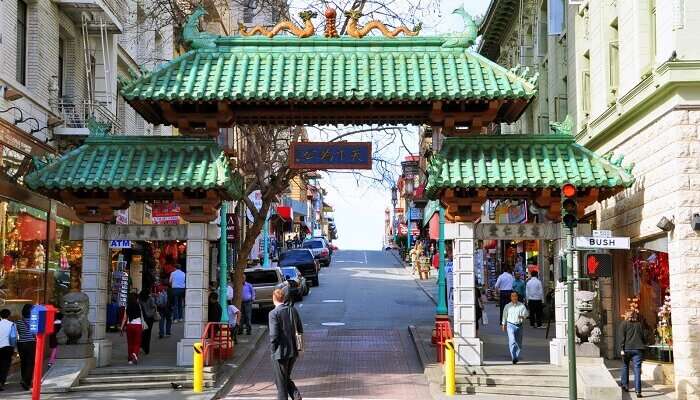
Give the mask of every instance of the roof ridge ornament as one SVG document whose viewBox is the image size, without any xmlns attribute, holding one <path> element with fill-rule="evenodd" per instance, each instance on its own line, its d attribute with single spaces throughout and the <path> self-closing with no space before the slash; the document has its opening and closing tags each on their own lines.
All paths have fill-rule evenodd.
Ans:
<svg viewBox="0 0 700 400">
<path fill-rule="evenodd" d="M 336 26 L 336 15 L 337 17 L 336 10 L 333 8 L 329 7 L 325 9 L 324 15 L 326 18 L 326 22 L 325 26 L 324 35 L 327 38 L 338 38 L 339 36 Z"/>
<path fill-rule="evenodd" d="M 344 13 L 348 19 L 347 34 L 354 38 L 362 38 L 375 29 L 380 31 L 384 37 L 396 38 L 395 37 L 402 33 L 406 36 L 414 36 L 418 35 L 422 28 L 422 22 L 416 25 L 413 30 L 410 29 L 404 25 L 397 28 L 392 31 L 383 23 L 377 20 L 373 20 L 369 22 L 362 27 L 358 26 L 359 19 L 364 15 L 358 10 L 352 9 L 348 11 Z"/>
<path fill-rule="evenodd" d="M 559 135 L 573 136 L 573 120 L 570 115 L 567 115 L 565 119 L 561 122 L 549 122 L 550 128 L 554 134 Z"/>
<path fill-rule="evenodd" d="M 238 32 L 243 36 L 262 35 L 271 38 L 283 31 L 286 31 L 300 38 L 304 38 L 312 36 L 315 32 L 315 28 L 312 21 L 318 14 L 310 10 L 306 10 L 299 13 L 299 16 L 304 23 L 304 27 L 300 27 L 288 20 L 281 21 L 269 30 L 262 25 L 257 25 L 250 30 L 242 23 L 239 22 Z"/>
<path fill-rule="evenodd" d="M 476 39 L 478 35 L 478 27 L 480 18 L 474 17 L 465 10 L 463 5 L 452 11 L 452 14 L 456 14 L 462 17 L 464 24 L 464 32 L 457 34 L 454 38 L 450 39 L 443 44 L 442 47 L 462 47 L 467 48 L 472 46 L 476 43 Z"/>
<path fill-rule="evenodd" d="M 182 36 L 184 41 L 190 45 L 192 49 L 203 48 L 212 48 L 216 47 L 215 41 L 219 36 L 206 32 L 199 31 L 199 19 L 208 14 L 204 8 L 200 5 L 187 18 L 183 28 Z"/>
</svg>

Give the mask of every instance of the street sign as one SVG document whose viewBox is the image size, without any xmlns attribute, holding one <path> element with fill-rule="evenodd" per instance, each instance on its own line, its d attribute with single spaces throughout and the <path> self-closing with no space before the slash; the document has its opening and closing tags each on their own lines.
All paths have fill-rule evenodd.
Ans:
<svg viewBox="0 0 700 400">
<path fill-rule="evenodd" d="M 412 207 L 410 208 L 409 209 L 409 219 L 412 221 L 422 220 L 423 215 L 422 214 L 422 210 L 416 207 Z"/>
<path fill-rule="evenodd" d="M 612 231 L 608 230 L 593 230 L 592 232 L 592 236 L 598 238 L 611 238 L 612 236 Z"/>
<path fill-rule="evenodd" d="M 575 244 L 576 248 L 581 249 L 630 249 L 630 237 L 620 237 L 600 238 L 594 237 L 580 236 L 575 238 Z"/>
<path fill-rule="evenodd" d="M 293 142 L 290 147 L 290 154 L 289 161 L 291 169 L 308 169 L 312 170 L 337 169 L 372 169 L 372 142 Z"/>
<path fill-rule="evenodd" d="M 130 248 L 132 247 L 131 242 L 130 240 L 110 240 L 109 247 L 113 249 L 119 249 Z"/>
<path fill-rule="evenodd" d="M 227 213 L 226 216 L 226 232 L 227 240 L 236 240 L 237 234 L 237 223 L 236 214 L 234 213 Z"/>
</svg>

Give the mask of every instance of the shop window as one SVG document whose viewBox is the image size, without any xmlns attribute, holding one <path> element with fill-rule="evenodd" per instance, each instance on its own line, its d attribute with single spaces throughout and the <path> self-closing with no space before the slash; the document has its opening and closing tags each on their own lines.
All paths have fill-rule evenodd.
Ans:
<svg viewBox="0 0 700 400">
<path fill-rule="evenodd" d="M 17 3 L 16 38 L 16 78 L 19 83 L 26 84 L 27 44 L 27 3 L 22 0 L 18 0 Z"/>
</svg>

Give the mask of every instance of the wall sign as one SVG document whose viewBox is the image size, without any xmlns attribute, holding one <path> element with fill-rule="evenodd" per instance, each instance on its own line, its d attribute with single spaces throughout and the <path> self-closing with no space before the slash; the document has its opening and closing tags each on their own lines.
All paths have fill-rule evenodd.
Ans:
<svg viewBox="0 0 700 400">
<path fill-rule="evenodd" d="M 114 249 L 118 249 L 131 248 L 132 244 L 130 240 L 110 240 L 109 247 Z"/>
<path fill-rule="evenodd" d="M 530 224 L 479 224 L 475 225 L 475 238 L 480 239 L 524 240 L 534 240 L 539 239 L 554 240 L 559 238 L 559 224 L 547 223 L 534 223 Z"/>
<path fill-rule="evenodd" d="M 312 170 L 321 169 L 372 169 L 372 142 L 293 142 L 290 147 L 290 168 L 295 169 L 308 169 Z"/>
</svg>

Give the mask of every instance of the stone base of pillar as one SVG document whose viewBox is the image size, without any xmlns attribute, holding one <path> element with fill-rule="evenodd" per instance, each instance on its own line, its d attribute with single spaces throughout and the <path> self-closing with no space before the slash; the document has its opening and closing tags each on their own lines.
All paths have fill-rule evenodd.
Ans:
<svg viewBox="0 0 700 400">
<path fill-rule="evenodd" d="M 454 339 L 456 350 L 456 364 L 460 366 L 478 366 L 483 364 L 483 342 L 478 338 L 456 338 Z"/>
<path fill-rule="evenodd" d="M 177 349 L 177 366 L 190 367 L 193 365 L 193 344 L 201 341 L 201 339 L 193 339 L 183 338 L 178 342 Z"/>
<path fill-rule="evenodd" d="M 109 366 L 111 362 L 112 352 L 112 342 L 108 339 L 97 339 L 93 340 L 94 350 L 94 357 L 96 361 L 96 367 L 102 367 Z M 126 355 L 123 356 L 126 358 Z"/>
<path fill-rule="evenodd" d="M 561 366 L 567 365 L 567 357 L 566 352 L 567 338 L 553 338 L 550 342 L 550 364 Z"/>
</svg>

